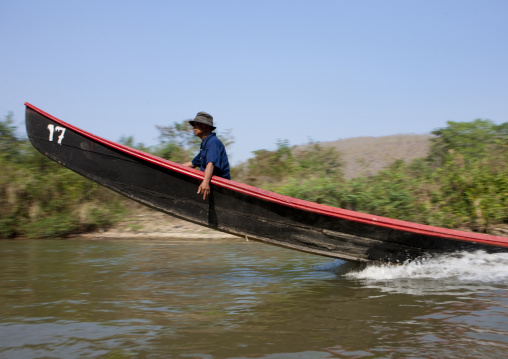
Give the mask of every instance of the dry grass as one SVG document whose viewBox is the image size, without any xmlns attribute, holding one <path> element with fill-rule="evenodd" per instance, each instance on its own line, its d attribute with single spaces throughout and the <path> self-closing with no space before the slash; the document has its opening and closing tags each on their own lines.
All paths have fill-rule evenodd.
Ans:
<svg viewBox="0 0 508 359">
<path fill-rule="evenodd" d="M 345 177 L 348 179 L 363 176 L 373 175 L 384 167 L 396 160 L 401 159 L 407 162 L 413 159 L 427 156 L 429 151 L 431 134 L 420 135 L 408 134 L 404 135 L 400 135 L 394 135 L 378 137 L 359 137 L 319 143 L 324 147 L 333 147 L 342 154 L 342 159 L 345 165 L 344 170 Z"/>
</svg>

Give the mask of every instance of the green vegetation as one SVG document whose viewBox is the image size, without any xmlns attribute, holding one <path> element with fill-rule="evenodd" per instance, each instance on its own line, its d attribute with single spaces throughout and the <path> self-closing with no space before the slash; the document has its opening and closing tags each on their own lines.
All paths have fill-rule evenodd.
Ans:
<svg viewBox="0 0 508 359">
<path fill-rule="evenodd" d="M 129 200 L 63 167 L 39 153 L 28 141 L 17 136 L 12 114 L 8 114 L 0 123 L 0 238 L 10 238 L 23 237 L 34 238 L 59 237 L 74 233 L 104 229 L 118 221 L 128 210 Z M 194 136 L 187 120 L 165 127 L 158 127 L 160 143 L 154 147 L 148 147 L 141 143 L 136 143 L 133 137 L 122 137 L 119 142 L 176 162 L 185 162 L 191 160 L 199 148 L 199 139 Z M 218 135 L 226 145 L 234 142 L 229 130 Z M 132 227 L 133 231 L 141 228 Z"/>
<path fill-rule="evenodd" d="M 334 196 L 341 183 L 344 183 L 340 153 L 331 148 L 325 148 L 317 143 L 310 142 L 307 146 L 299 148 L 291 148 L 288 141 L 278 141 L 276 151 L 261 150 L 254 152 L 254 158 L 249 159 L 247 164 L 241 168 L 236 168 L 233 174 L 234 180 L 294 197 L 319 203 L 332 204 L 330 201 Z"/>
<path fill-rule="evenodd" d="M 239 172 L 237 180 L 283 194 L 315 202 L 372 214 L 449 228 L 459 228 L 487 232 L 495 225 L 508 224 L 508 123 L 497 125 L 487 120 L 477 120 L 470 122 L 449 122 L 447 127 L 434 131 L 428 158 L 419 158 L 407 163 L 398 159 L 374 175 L 346 180 L 340 176 L 340 156 L 332 150 L 325 150 L 317 144 L 311 144 L 305 149 L 290 149 L 286 141 L 274 151 L 257 151 L 254 158 L 249 160 L 246 168 Z M 302 165 L 298 157 L 313 161 L 312 165 Z"/>
<path fill-rule="evenodd" d="M 116 221 L 118 217 L 124 210 L 124 200 L 118 195 L 53 162 L 35 150 L 28 141 L 18 138 L 15 133 L 15 128 L 13 124 L 12 115 L 8 115 L 0 124 L 0 238 L 29 237 L 33 238 L 56 237 L 81 231 L 89 231 L 106 227 Z"/>
<path fill-rule="evenodd" d="M 167 126 L 155 126 L 159 132 L 159 143 L 152 147 L 148 147 L 141 143 L 136 144 L 133 136 L 121 137 L 119 141 L 121 144 L 138 149 L 145 152 L 151 153 L 159 157 L 178 163 L 184 163 L 190 161 L 199 152 L 201 140 L 194 135 L 188 119 L 180 122 L 175 122 L 171 125 Z M 217 133 L 217 135 L 226 147 L 235 142 L 230 129 Z"/>
<path fill-rule="evenodd" d="M 234 180 L 283 194 L 315 202 L 372 214 L 438 226 L 488 232 L 494 227 L 508 224 L 508 123 L 497 125 L 487 120 L 477 120 L 470 122 L 449 122 L 447 127 L 434 131 L 428 156 L 407 162 L 398 159 L 373 175 L 346 179 L 343 172 L 344 164 L 340 153 L 334 149 L 312 142 L 304 146 L 293 147 L 285 140 L 278 141 L 276 151 L 259 150 L 245 163 L 232 169 L 232 176 Z M 67 234 L 104 228 L 116 222 L 125 211 L 129 201 L 57 164 L 38 153 L 27 140 L 16 136 L 12 115 L 8 114 L 0 125 L 0 238 L 31 237 L 38 238 L 63 236 Z M 179 163 L 189 161 L 199 149 L 199 139 L 194 136 L 186 120 L 166 127 L 159 127 L 159 143 L 152 148 L 136 142 L 132 136 L 119 139 L 122 143 Z M 226 146 L 234 141 L 229 131 L 219 135 Z"/>
<path fill-rule="evenodd" d="M 159 133 L 159 144 L 154 147 L 151 152 L 159 157 L 179 163 L 184 163 L 190 161 L 199 151 L 201 140 L 193 134 L 192 128 L 188 122 L 188 119 L 180 122 L 175 122 L 169 126 L 157 126 Z M 216 134 L 226 146 L 231 145 L 234 141 L 230 130 L 226 130 L 225 132 Z"/>
</svg>

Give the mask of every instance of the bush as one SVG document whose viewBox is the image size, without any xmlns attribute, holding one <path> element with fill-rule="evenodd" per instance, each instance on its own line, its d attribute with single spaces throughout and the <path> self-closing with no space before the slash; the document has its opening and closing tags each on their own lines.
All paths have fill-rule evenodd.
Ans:
<svg viewBox="0 0 508 359">
<path fill-rule="evenodd" d="M 59 165 L 36 151 L 27 140 L 16 138 L 13 127 L 8 127 L 12 120 L 7 117 L 4 121 L 0 121 L 0 146 L 9 150 L 0 154 L 0 218 L 0 238 L 30 237 L 35 238 L 63 236 L 80 231 L 106 227 L 114 223 L 123 211 L 123 201 L 119 195 Z"/>
</svg>

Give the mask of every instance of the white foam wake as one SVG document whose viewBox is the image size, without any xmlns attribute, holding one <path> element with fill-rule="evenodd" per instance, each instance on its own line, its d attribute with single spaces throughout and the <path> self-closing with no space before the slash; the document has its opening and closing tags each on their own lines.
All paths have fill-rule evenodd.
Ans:
<svg viewBox="0 0 508 359">
<path fill-rule="evenodd" d="M 377 281 L 381 281 L 407 279 L 431 279 L 435 280 L 446 279 L 448 280 L 453 279 L 464 282 L 508 283 L 508 253 L 489 254 L 481 251 L 471 253 L 467 252 L 463 252 L 446 255 L 442 255 L 426 259 L 417 260 L 398 265 L 392 265 L 388 264 L 380 265 L 370 265 L 363 269 L 358 271 L 351 271 L 345 274 L 346 278 L 357 279 L 363 279 Z"/>
</svg>

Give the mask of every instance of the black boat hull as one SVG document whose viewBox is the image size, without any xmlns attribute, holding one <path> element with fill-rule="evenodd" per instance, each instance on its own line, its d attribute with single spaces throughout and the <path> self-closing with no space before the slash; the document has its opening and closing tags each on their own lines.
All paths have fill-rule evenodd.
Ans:
<svg viewBox="0 0 508 359">
<path fill-rule="evenodd" d="M 205 201 L 196 191 L 203 178 L 202 173 L 90 134 L 43 112 L 30 104 L 26 104 L 26 124 L 28 136 L 32 144 L 43 154 L 70 169 L 133 200 L 173 216 L 229 233 L 289 248 L 335 258 L 358 261 L 379 261 L 400 262 L 430 253 L 443 253 L 464 250 L 484 250 L 488 252 L 508 252 L 508 238 L 449 230 L 379 217 L 320 205 L 283 196 L 220 178 L 213 177 L 211 196 Z"/>
</svg>

